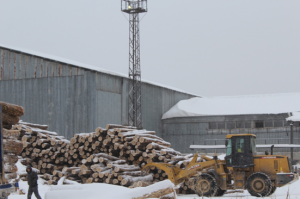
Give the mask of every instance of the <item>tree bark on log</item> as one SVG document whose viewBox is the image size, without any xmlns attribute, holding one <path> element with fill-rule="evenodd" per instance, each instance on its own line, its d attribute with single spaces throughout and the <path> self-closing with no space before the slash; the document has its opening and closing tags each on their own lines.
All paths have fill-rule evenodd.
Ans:
<svg viewBox="0 0 300 199">
<path fill-rule="evenodd" d="M 3 112 L 2 115 L 2 122 L 9 125 L 14 125 L 18 123 L 19 121 L 19 117 L 17 116 L 13 116 Z"/>
<path fill-rule="evenodd" d="M 4 154 L 3 159 L 5 163 L 9 163 L 13 164 L 17 163 L 18 159 L 17 155 L 11 154 Z"/>
<path fill-rule="evenodd" d="M 18 130 L 11 130 L 3 129 L 3 138 L 8 139 L 18 139 L 20 135 L 20 131 Z"/>
<path fill-rule="evenodd" d="M 4 153 L 11 153 L 17 155 L 18 155 L 22 152 L 23 148 L 23 144 L 22 142 L 18 140 L 4 139 L 3 140 L 3 145 Z"/>
<path fill-rule="evenodd" d="M 13 116 L 17 116 L 19 117 L 23 115 L 24 115 L 24 111 L 23 107 L 16 105 L 0 101 L 0 105 L 2 106 L 2 112 Z"/>
<path fill-rule="evenodd" d="M 7 173 L 14 173 L 18 171 L 18 170 L 17 166 L 13 163 L 4 163 L 4 172 Z"/>
</svg>

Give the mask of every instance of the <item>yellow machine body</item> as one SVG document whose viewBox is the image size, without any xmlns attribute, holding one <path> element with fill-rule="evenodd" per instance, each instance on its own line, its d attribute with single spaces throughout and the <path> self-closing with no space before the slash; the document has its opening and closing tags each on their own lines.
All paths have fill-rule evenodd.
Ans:
<svg viewBox="0 0 300 199">
<path fill-rule="evenodd" d="M 250 195 L 262 196 L 271 194 L 275 191 L 276 187 L 281 187 L 287 184 L 289 184 L 299 179 L 299 175 L 291 172 L 291 166 L 286 156 L 276 155 L 256 155 L 256 150 L 250 160 L 251 164 L 247 165 L 243 169 L 243 166 L 234 166 L 233 159 L 229 161 L 225 158 L 225 160 L 219 160 L 215 155 L 213 159 L 206 156 L 201 155 L 201 158 L 206 161 L 197 162 L 198 153 L 195 154 L 192 160 L 185 169 L 178 168 L 173 165 L 165 163 L 150 163 L 144 166 L 142 170 L 148 171 L 154 166 L 166 172 L 168 179 L 172 181 L 174 184 L 178 184 L 186 180 L 202 174 L 207 173 L 212 176 L 213 176 L 217 184 L 218 190 L 222 190 L 237 189 L 249 189 L 249 186 L 253 186 L 254 192 Z M 238 139 L 243 138 L 254 138 L 257 136 L 250 134 L 231 134 L 226 137 L 227 139 L 238 138 Z M 270 190 L 264 192 L 259 192 L 259 189 L 260 183 L 264 183 L 263 180 L 259 179 L 261 176 L 267 179 L 268 183 L 264 186 L 270 186 Z M 214 196 L 217 192 L 206 195 L 209 196 Z M 242 150 L 236 149 L 237 153 Z M 229 162 L 233 165 L 227 165 Z M 237 156 L 242 158 L 244 156 Z M 253 149 L 254 145 L 251 146 Z"/>
</svg>

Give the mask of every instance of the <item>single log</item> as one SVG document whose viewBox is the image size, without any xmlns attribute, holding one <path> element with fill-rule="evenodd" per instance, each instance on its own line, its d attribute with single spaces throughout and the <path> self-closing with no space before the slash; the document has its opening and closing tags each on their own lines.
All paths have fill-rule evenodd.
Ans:
<svg viewBox="0 0 300 199">
<path fill-rule="evenodd" d="M 161 155 L 172 154 L 173 155 L 177 155 L 177 156 L 181 155 L 181 153 L 172 149 L 162 149 L 160 152 Z"/>
<path fill-rule="evenodd" d="M 17 177 L 17 173 L 5 173 L 4 175 L 6 180 L 16 179 Z"/>
<path fill-rule="evenodd" d="M 170 149 L 167 147 L 153 142 L 151 143 L 149 143 L 146 148 L 150 150 L 151 149 L 161 150 L 164 149 Z"/>
<path fill-rule="evenodd" d="M 24 122 L 21 120 L 20 119 L 19 124 L 20 124 L 32 127 L 44 130 L 48 130 L 48 125 L 33 124 L 31 123 Z"/>
<path fill-rule="evenodd" d="M 17 166 L 13 163 L 4 163 L 4 172 L 7 173 L 14 173 L 18 171 L 18 170 Z"/>
<path fill-rule="evenodd" d="M 122 172 L 122 175 L 136 176 L 141 176 L 142 175 L 141 171 L 125 171 L 127 172 Z"/>
<path fill-rule="evenodd" d="M 135 131 L 120 133 L 117 135 L 122 138 L 127 137 L 138 135 L 143 134 L 149 134 L 153 135 L 157 134 L 153 131 L 139 130 L 135 130 Z"/>
<path fill-rule="evenodd" d="M 18 116 L 14 116 L 7 114 L 3 112 L 2 115 L 2 122 L 8 125 L 14 125 L 18 123 L 19 122 L 19 118 Z"/>
<path fill-rule="evenodd" d="M 99 178 L 102 178 L 106 176 L 110 173 L 111 173 L 112 169 L 109 169 L 102 172 L 99 172 Z"/>
<path fill-rule="evenodd" d="M 156 139 L 145 137 L 140 137 L 139 140 L 140 143 L 156 143 L 163 146 L 168 147 L 172 146 L 171 145 L 169 142 L 161 141 L 163 140 Z"/>
<path fill-rule="evenodd" d="M 146 182 L 151 181 L 149 182 L 153 181 L 153 177 L 151 173 L 150 175 L 138 177 L 127 176 L 123 176 L 123 180 L 121 181 L 121 185 L 125 186 L 129 186 L 135 182 L 140 181 L 148 181 Z"/>
<path fill-rule="evenodd" d="M 3 138 L 10 139 L 18 139 L 20 135 L 20 131 L 18 130 L 11 130 L 3 129 Z"/>
<path fill-rule="evenodd" d="M 24 111 L 23 107 L 17 105 L 4 102 L 0 101 L 0 105 L 2 106 L 2 112 L 13 116 L 17 116 L 19 117 L 23 115 L 24 115 Z"/>
<path fill-rule="evenodd" d="M 138 167 L 131 165 L 113 165 L 114 169 L 115 172 L 119 172 L 130 171 L 139 171 L 140 169 L 140 167 Z"/>
<path fill-rule="evenodd" d="M 126 126 L 115 124 L 107 124 L 106 126 L 106 130 L 110 129 L 119 128 L 125 128 L 132 129 L 136 129 L 136 127 L 130 126 Z"/>
<path fill-rule="evenodd" d="M 7 139 L 3 139 L 3 143 L 4 153 L 11 153 L 17 155 L 18 155 L 22 152 L 23 148 L 23 143 L 21 141 L 17 140 Z"/>
<path fill-rule="evenodd" d="M 188 160 L 188 159 L 193 157 L 193 154 L 189 154 L 185 156 L 175 156 L 170 159 L 173 161 L 177 161 Z"/>
<path fill-rule="evenodd" d="M 163 196 L 170 194 L 174 194 L 175 197 L 174 185 L 169 180 L 169 183 L 167 183 L 163 182 L 154 184 L 149 186 L 149 190 L 151 190 L 151 192 L 143 195 L 142 196 L 143 192 L 135 192 L 137 196 L 138 197 L 132 198 L 135 199 L 154 198 L 161 198 Z"/>
<path fill-rule="evenodd" d="M 5 163 L 9 163 L 13 164 L 17 163 L 18 159 L 17 155 L 11 154 L 4 154 L 3 159 Z"/>
</svg>

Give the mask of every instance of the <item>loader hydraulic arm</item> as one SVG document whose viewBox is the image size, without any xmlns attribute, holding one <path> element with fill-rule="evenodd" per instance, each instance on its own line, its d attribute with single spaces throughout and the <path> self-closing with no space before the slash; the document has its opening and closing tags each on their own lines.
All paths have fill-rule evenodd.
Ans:
<svg viewBox="0 0 300 199">
<path fill-rule="evenodd" d="M 142 168 L 142 171 L 145 170 L 148 172 L 150 168 L 154 166 L 161 170 L 165 171 L 168 176 L 168 179 L 172 181 L 174 184 L 178 184 L 187 178 L 193 176 L 204 169 L 211 167 L 217 164 L 217 162 L 213 159 L 209 158 L 205 156 L 201 156 L 201 158 L 206 160 L 206 162 L 197 162 L 198 154 L 196 153 L 193 158 L 192 160 L 184 170 L 176 167 L 176 166 L 170 164 L 164 163 L 150 163 L 146 165 Z"/>
</svg>

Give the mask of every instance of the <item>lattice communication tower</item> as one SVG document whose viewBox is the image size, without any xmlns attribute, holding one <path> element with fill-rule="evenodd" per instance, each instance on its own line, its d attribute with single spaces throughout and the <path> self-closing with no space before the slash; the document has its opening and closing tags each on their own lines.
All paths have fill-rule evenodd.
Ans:
<svg viewBox="0 0 300 199">
<path fill-rule="evenodd" d="M 129 14 L 129 92 L 128 97 L 129 95 L 129 100 L 128 121 L 129 125 L 137 127 L 138 129 L 142 129 L 142 123 L 141 90 L 141 79 L 140 56 L 140 47 L 139 24 L 139 14 L 147 12 L 147 0 L 121 0 L 121 11 Z"/>
</svg>

